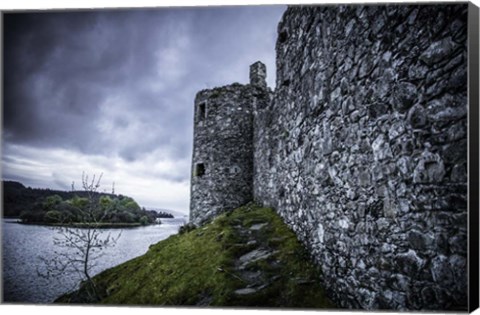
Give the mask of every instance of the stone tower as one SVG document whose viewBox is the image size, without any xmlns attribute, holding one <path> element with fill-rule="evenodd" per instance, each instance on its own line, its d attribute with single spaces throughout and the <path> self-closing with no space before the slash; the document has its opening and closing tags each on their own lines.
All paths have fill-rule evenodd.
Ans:
<svg viewBox="0 0 480 315">
<path fill-rule="evenodd" d="M 266 79 L 266 66 L 258 60 L 257 62 L 251 65 L 250 68 L 250 85 L 259 87 L 265 89 L 267 88 Z"/>
<path fill-rule="evenodd" d="M 192 165 L 190 212 L 190 221 L 198 226 L 223 212 L 232 210 L 248 202 L 253 200 L 253 131 L 254 111 L 256 106 L 268 99 L 266 80 L 266 66 L 259 61 L 250 66 L 250 84 L 244 85 L 236 83 L 227 86 L 204 90 L 198 92 L 195 99 L 194 122 L 194 140 Z"/>
</svg>

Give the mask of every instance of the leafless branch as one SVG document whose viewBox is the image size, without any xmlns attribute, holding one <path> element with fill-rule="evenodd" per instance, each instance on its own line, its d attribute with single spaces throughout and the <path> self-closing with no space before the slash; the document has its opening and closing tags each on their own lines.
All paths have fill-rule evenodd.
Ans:
<svg viewBox="0 0 480 315">
<path fill-rule="evenodd" d="M 92 269 L 98 265 L 98 261 L 104 254 L 104 249 L 114 246 L 122 234 L 121 230 L 115 237 L 109 233 L 105 235 L 106 231 L 98 228 L 98 224 L 104 219 L 107 214 L 106 211 L 101 212 L 97 207 L 98 192 L 103 174 L 102 172 L 98 177 L 94 174 L 91 179 L 84 171 L 82 174 L 82 188 L 87 193 L 88 203 L 81 211 L 81 223 L 86 228 L 79 228 L 68 226 L 53 227 L 57 234 L 54 238 L 53 242 L 56 247 L 55 254 L 51 259 L 40 258 L 43 263 L 44 270 L 37 269 L 37 273 L 44 278 L 58 278 L 70 274 L 77 274 L 81 280 L 86 282 L 92 290 L 87 292 L 95 300 L 98 296 L 95 284 L 91 277 Z M 75 185 L 72 181 L 72 191 Z"/>
</svg>

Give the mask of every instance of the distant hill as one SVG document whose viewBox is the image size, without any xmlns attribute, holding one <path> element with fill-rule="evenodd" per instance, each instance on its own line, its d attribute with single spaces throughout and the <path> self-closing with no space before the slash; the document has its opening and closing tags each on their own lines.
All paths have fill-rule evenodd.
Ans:
<svg viewBox="0 0 480 315">
<path fill-rule="evenodd" d="M 152 210 L 157 212 L 160 213 L 166 213 L 171 215 L 175 217 L 182 217 L 188 216 L 188 212 L 186 213 L 174 210 L 168 209 L 159 208 L 147 207 L 148 210 Z"/>
<path fill-rule="evenodd" d="M 61 214 L 68 214 L 70 221 L 75 221 L 75 215 L 73 214 L 78 206 L 75 202 L 81 204 L 83 199 L 87 197 L 86 191 L 65 191 L 25 187 L 22 183 L 13 181 L 3 181 L 3 217 L 18 217 L 27 222 L 45 223 L 45 213 L 53 209 Z M 106 211 L 112 212 L 109 221 L 118 223 L 123 222 L 138 222 L 142 216 L 147 217 L 149 223 L 154 222 L 156 218 L 170 218 L 174 216 L 168 213 L 142 209 L 137 204 L 132 198 L 125 196 L 106 193 L 96 193 L 98 200 L 103 199 L 102 204 Z"/>
<path fill-rule="evenodd" d="M 14 181 L 2 181 L 3 187 L 3 217 L 19 217 L 22 211 L 32 211 L 36 202 L 40 202 L 44 200 L 49 196 L 56 195 L 60 196 L 64 200 L 73 198 L 75 195 L 81 197 L 86 197 L 86 193 L 83 191 L 66 191 L 56 190 L 25 187 L 22 183 Z M 112 194 L 99 193 L 99 195 L 110 195 Z"/>
</svg>

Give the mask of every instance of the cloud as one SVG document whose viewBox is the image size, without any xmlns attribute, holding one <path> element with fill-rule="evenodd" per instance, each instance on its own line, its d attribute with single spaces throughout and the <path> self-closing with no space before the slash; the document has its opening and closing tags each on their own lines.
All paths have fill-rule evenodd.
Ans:
<svg viewBox="0 0 480 315">
<path fill-rule="evenodd" d="M 126 180 L 127 194 L 137 193 L 147 202 L 149 194 L 162 197 L 164 202 L 183 209 L 188 208 L 188 199 L 193 127 L 193 103 L 196 92 L 204 88 L 225 85 L 235 82 L 248 83 L 248 66 L 259 59 L 267 64 L 269 85 L 274 83 L 275 45 L 277 25 L 285 6 L 246 6 L 242 7 L 167 8 L 146 10 L 101 10 L 66 12 L 5 13 L 4 18 L 4 115 L 3 146 L 4 176 L 20 179 L 27 185 L 62 188 L 69 187 L 72 178 L 84 171 L 100 170 Z M 134 187 L 162 186 L 161 191 L 169 191 L 167 183 L 175 193 L 170 196 L 148 189 L 143 193 Z M 181 203 L 175 194 L 183 192 Z"/>
<path fill-rule="evenodd" d="M 100 155 L 86 156 L 69 150 L 59 149 L 46 150 L 18 145 L 5 145 L 3 156 L 3 179 L 19 181 L 33 187 L 70 190 L 73 181 L 76 189 L 81 189 L 81 177 L 83 172 L 90 176 L 102 174 L 101 191 L 110 192 L 113 183 L 115 183 L 115 192 L 133 197 L 143 206 L 161 208 L 167 208 L 187 213 L 189 198 L 189 174 L 182 170 L 190 168 L 190 160 L 160 160 L 155 153 L 148 156 L 142 161 L 129 162 L 119 157 L 113 158 Z"/>
</svg>

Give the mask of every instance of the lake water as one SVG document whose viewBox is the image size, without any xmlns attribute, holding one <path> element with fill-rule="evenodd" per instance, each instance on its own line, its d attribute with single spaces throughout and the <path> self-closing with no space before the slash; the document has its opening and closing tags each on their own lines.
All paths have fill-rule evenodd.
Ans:
<svg viewBox="0 0 480 315">
<path fill-rule="evenodd" d="M 41 257 L 48 259 L 53 257 L 56 247 L 53 242 L 55 237 L 60 235 L 50 227 L 18 224 L 15 219 L 3 219 L 2 226 L 2 234 L 3 250 L 2 254 L 3 264 L 3 301 L 7 303 L 49 303 L 59 296 L 73 289 L 78 285 L 80 278 L 76 275 L 66 275 L 56 279 L 46 279 L 40 276 L 37 271 L 44 269 L 45 265 Z M 162 219 L 162 224 L 121 230 L 121 235 L 114 247 L 107 247 L 104 251 L 104 256 L 97 260 L 98 265 L 94 268 L 91 274 L 95 274 L 143 254 L 148 250 L 149 246 L 178 232 L 179 227 L 186 221 L 182 217 L 172 219 Z M 105 236 L 109 232 L 114 236 L 119 233 L 120 229 L 106 229 Z"/>
</svg>

